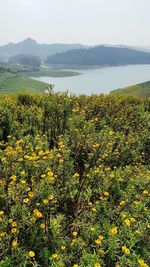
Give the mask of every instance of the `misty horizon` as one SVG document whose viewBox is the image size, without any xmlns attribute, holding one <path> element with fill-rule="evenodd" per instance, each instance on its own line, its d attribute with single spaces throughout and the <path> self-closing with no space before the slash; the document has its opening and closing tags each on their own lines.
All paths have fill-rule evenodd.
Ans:
<svg viewBox="0 0 150 267">
<path fill-rule="evenodd" d="M 144 46 L 137 44 L 134 45 L 122 43 L 115 44 L 113 43 L 100 43 L 90 44 L 90 43 L 88 44 L 82 43 L 79 41 L 77 41 L 73 43 L 66 43 L 62 41 L 63 42 L 55 42 L 53 41 L 44 43 L 46 42 L 42 41 L 38 41 L 35 39 L 31 37 L 27 37 L 27 38 L 14 42 L 11 41 L 11 39 L 8 43 L 0 44 L 0 46 L 3 46 L 13 44 L 23 43 L 25 41 L 30 40 L 35 42 L 40 45 L 45 44 L 55 44 L 53 45 L 58 44 L 75 44 L 84 45 L 88 47 L 89 45 L 89 47 L 100 46 L 125 46 L 134 47 L 132 48 L 137 47 L 150 47 L 150 45 L 142 45 Z"/>
<path fill-rule="evenodd" d="M 0 45 L 5 45 L 11 42 L 13 43 L 17 43 L 29 37 L 35 40 L 40 44 L 60 43 L 69 44 L 81 43 L 82 44 L 91 46 L 100 44 L 117 45 L 140 46 L 150 46 L 150 38 L 147 25 L 150 24 L 149 10 L 150 10 L 150 0 L 121 0 L 78 0 L 74 1 L 68 0 L 55 1 L 49 0 L 1 0 L 0 7 Z"/>
</svg>

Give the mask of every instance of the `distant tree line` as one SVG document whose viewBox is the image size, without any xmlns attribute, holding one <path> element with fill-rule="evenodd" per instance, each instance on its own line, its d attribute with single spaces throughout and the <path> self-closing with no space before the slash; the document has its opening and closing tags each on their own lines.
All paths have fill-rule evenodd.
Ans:
<svg viewBox="0 0 150 267">
<path fill-rule="evenodd" d="M 87 49 L 88 48 L 83 49 L 73 50 L 61 53 L 51 56 L 50 55 L 47 59 L 47 63 L 49 64 L 53 64 L 76 65 L 92 65 L 109 66 L 113 66 L 131 64 L 150 64 L 150 53 L 142 52 L 127 48 L 112 47 L 102 46 L 98 46 L 93 48 Z"/>
<path fill-rule="evenodd" d="M 19 54 L 15 56 L 9 58 L 9 63 L 18 64 L 28 66 L 39 68 L 41 64 L 40 58 L 36 56 L 32 55 L 29 55 Z"/>
</svg>

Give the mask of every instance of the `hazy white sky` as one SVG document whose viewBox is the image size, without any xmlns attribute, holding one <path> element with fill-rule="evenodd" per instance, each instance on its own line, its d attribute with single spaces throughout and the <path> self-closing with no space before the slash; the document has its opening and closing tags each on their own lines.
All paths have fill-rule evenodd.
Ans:
<svg viewBox="0 0 150 267">
<path fill-rule="evenodd" d="M 53 42 L 70 43 L 99 44 L 102 43 L 139 45 L 150 45 L 150 33 L 149 29 L 150 23 L 150 0 L 0 0 L 0 44 L 5 44 L 9 42 L 17 42 L 29 37 L 30 37 L 36 40 L 40 43 L 55 43 Z"/>
</svg>

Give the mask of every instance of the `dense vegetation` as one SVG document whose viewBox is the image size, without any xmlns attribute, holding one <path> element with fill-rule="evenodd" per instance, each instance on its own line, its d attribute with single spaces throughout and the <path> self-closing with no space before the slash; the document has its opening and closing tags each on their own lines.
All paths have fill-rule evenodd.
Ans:
<svg viewBox="0 0 150 267">
<path fill-rule="evenodd" d="M 112 47 L 102 46 L 103 45 L 87 49 L 81 49 L 63 52 L 49 57 L 47 59 L 47 63 L 52 64 L 56 64 L 77 65 L 91 65 L 110 66 L 122 65 L 131 64 L 150 64 L 150 53 L 143 52 L 134 50 L 133 49 L 116 47 Z"/>
<path fill-rule="evenodd" d="M 128 86 L 128 87 L 112 91 L 111 93 L 116 94 L 129 94 L 136 95 L 142 97 L 150 97 L 150 81 L 146 82 L 140 84 L 137 84 L 132 86 Z"/>
<path fill-rule="evenodd" d="M 53 266 L 80 267 L 148 267 L 149 262 L 150 232 L 150 215 L 149 211 L 150 199 L 150 173 L 149 169 L 150 139 L 149 135 L 150 109 L 150 100 L 124 96 L 111 95 L 107 96 L 86 96 L 72 97 L 65 94 L 56 94 L 38 95 L 20 94 L 18 95 L 0 96 L 0 215 L 0 267 L 7 267 Z"/>
<path fill-rule="evenodd" d="M 41 62 L 40 58 L 34 55 L 16 54 L 18 55 L 9 58 L 9 63 L 15 64 L 17 63 L 21 65 L 35 67 L 35 68 L 39 68 L 41 64 Z"/>
</svg>

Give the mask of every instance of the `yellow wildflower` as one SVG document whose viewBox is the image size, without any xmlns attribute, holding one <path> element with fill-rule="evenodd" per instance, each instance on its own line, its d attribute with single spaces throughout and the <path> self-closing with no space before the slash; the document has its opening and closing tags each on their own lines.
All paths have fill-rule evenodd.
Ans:
<svg viewBox="0 0 150 267">
<path fill-rule="evenodd" d="M 49 201 L 48 199 L 44 199 L 43 202 L 45 205 L 48 205 Z"/>
<path fill-rule="evenodd" d="M 55 259 L 59 258 L 58 257 L 58 254 L 54 253 L 56 254 L 52 254 L 52 258 Z"/>
<path fill-rule="evenodd" d="M 45 224 L 43 223 L 41 223 L 40 226 L 41 229 L 45 229 Z"/>
<path fill-rule="evenodd" d="M 143 195 L 148 195 L 149 194 L 148 190 L 144 190 L 143 193 Z"/>
<path fill-rule="evenodd" d="M 12 243 L 12 247 L 15 248 L 16 248 L 18 244 L 17 240 L 13 240 Z"/>
<path fill-rule="evenodd" d="M 102 256 L 103 257 L 105 253 L 103 249 L 99 249 L 98 251 L 101 257 Z"/>
<path fill-rule="evenodd" d="M 29 202 L 29 198 L 25 198 L 23 201 L 23 203 L 27 204 Z"/>
<path fill-rule="evenodd" d="M 99 235 L 98 239 L 101 241 L 103 241 L 104 237 L 101 235 Z"/>
<path fill-rule="evenodd" d="M 12 228 L 11 231 L 11 233 L 15 234 L 17 232 L 17 228 Z"/>
<path fill-rule="evenodd" d="M 73 234 L 72 235 L 75 237 L 76 237 L 78 233 L 75 231 L 71 233 Z"/>
<path fill-rule="evenodd" d="M 99 245 L 103 242 L 99 239 L 98 239 L 94 241 L 96 242 L 95 243 L 98 245 Z"/>
<path fill-rule="evenodd" d="M 108 197 L 109 196 L 109 192 L 106 191 L 102 194 L 104 194 L 104 196 Z"/>
<path fill-rule="evenodd" d="M 129 227 L 130 225 L 131 224 L 129 219 L 125 219 L 124 221 L 127 226 Z"/>
<path fill-rule="evenodd" d="M 75 172 L 77 173 L 74 173 L 73 178 L 78 178 L 79 177 L 79 173 Z"/>
<path fill-rule="evenodd" d="M 95 263 L 94 267 L 101 267 L 101 264 L 97 263 Z"/>
<path fill-rule="evenodd" d="M 110 229 L 110 233 L 113 235 L 116 235 L 118 232 L 118 227 L 113 227 Z"/>
<path fill-rule="evenodd" d="M 143 259 L 139 259 L 138 262 L 140 267 L 148 267 L 148 266 Z"/>
<path fill-rule="evenodd" d="M 28 255 L 30 255 L 28 256 L 32 258 L 35 257 L 35 253 L 33 251 L 29 251 Z"/>
<path fill-rule="evenodd" d="M 130 253 L 130 250 L 125 246 L 122 246 L 122 252 L 127 255 L 131 254 Z"/>
</svg>

